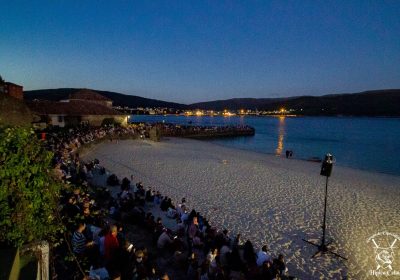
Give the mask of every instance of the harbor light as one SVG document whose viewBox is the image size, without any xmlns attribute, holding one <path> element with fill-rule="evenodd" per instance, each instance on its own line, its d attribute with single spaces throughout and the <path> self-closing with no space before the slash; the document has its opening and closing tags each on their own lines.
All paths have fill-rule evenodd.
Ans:
<svg viewBox="0 0 400 280">
<path fill-rule="evenodd" d="M 224 112 L 223 115 L 224 116 L 231 117 L 229 116 L 234 116 L 235 114 L 231 112 L 227 111 L 228 112 Z"/>
</svg>

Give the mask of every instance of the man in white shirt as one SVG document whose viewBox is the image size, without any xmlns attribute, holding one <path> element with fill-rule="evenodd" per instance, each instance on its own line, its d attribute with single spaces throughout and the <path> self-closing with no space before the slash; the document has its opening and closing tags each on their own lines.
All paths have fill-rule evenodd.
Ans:
<svg viewBox="0 0 400 280">
<path fill-rule="evenodd" d="M 263 263 L 267 261 L 268 262 L 272 263 L 272 257 L 267 253 L 268 249 L 267 245 L 264 245 L 261 250 L 257 254 L 257 266 L 260 267 L 264 264 Z"/>
</svg>

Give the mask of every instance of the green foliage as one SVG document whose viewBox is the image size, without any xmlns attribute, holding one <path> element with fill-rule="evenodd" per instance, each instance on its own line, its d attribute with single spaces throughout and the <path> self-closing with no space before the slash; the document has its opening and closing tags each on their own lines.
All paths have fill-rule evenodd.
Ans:
<svg viewBox="0 0 400 280">
<path fill-rule="evenodd" d="M 6 244 L 18 247 L 25 243 L 47 238 L 56 232 L 58 227 L 56 218 L 57 196 L 61 186 L 52 176 L 51 165 L 52 153 L 45 150 L 36 137 L 32 129 L 16 127 L 12 128 L 0 129 L 0 243 Z"/>
</svg>

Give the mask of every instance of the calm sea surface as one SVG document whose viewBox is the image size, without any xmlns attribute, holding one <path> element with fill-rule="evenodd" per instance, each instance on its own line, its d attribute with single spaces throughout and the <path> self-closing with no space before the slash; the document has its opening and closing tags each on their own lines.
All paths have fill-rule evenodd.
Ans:
<svg viewBox="0 0 400 280">
<path fill-rule="evenodd" d="M 129 119 L 134 122 L 162 122 L 188 125 L 191 120 L 191 125 L 233 125 L 246 124 L 254 127 L 256 132 L 255 136 L 213 140 L 207 140 L 229 147 L 250 150 L 262 153 L 281 155 L 285 156 L 286 149 L 293 150 L 294 158 L 307 159 L 314 157 L 322 158 L 328 152 L 334 155 L 337 165 L 400 176 L 400 118 L 363 118 L 341 117 L 288 117 L 284 118 L 272 117 L 211 117 L 205 116 L 201 117 L 173 116 L 139 116 L 133 115 Z"/>
</svg>

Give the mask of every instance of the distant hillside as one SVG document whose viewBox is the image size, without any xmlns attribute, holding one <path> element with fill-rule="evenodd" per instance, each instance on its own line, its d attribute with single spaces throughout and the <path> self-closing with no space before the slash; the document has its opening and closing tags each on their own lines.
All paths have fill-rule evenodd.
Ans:
<svg viewBox="0 0 400 280">
<path fill-rule="evenodd" d="M 259 109 L 273 103 L 284 101 L 290 98 L 233 98 L 235 99 L 220 100 L 204 102 L 189 104 L 190 108 L 195 109 L 214 110 L 218 111 L 222 111 L 226 109 L 232 110 L 249 109 Z"/>
<path fill-rule="evenodd" d="M 364 116 L 400 116 L 400 89 L 390 89 L 388 90 L 380 90 L 368 91 L 357 93 L 326 95 L 322 96 L 303 96 L 283 98 L 242 98 L 196 103 L 188 105 L 158 100 L 112 92 L 95 90 L 97 92 L 113 100 L 115 106 L 129 107 L 133 108 L 140 107 L 158 107 L 180 109 L 200 109 L 221 111 L 225 109 L 233 110 L 248 109 L 263 111 L 264 110 L 270 111 L 282 108 L 291 109 L 295 109 L 294 113 L 304 115 L 341 115 Z M 67 99 L 70 94 L 81 89 L 63 88 L 61 89 L 51 89 L 28 91 L 24 91 L 25 99 L 30 100 L 36 99 L 57 101 L 58 100 Z"/>
<path fill-rule="evenodd" d="M 189 107 L 210 110 L 225 110 L 223 109 L 237 110 L 241 109 L 276 110 L 280 108 L 294 109 L 297 114 L 310 115 L 342 115 L 365 116 L 400 116 L 400 89 L 392 89 L 390 90 L 378 90 L 347 94 L 341 94 L 318 96 L 303 96 L 286 98 L 266 99 L 253 99 L 249 98 L 222 100 L 191 104 Z"/>
<path fill-rule="evenodd" d="M 169 102 L 130 95 L 127 95 L 119 93 L 106 91 L 94 90 L 100 94 L 105 96 L 113 100 L 113 106 L 125 106 L 133 108 L 140 107 L 148 107 L 152 108 L 156 107 L 167 108 L 183 109 L 187 108 L 187 105 L 177 103 Z M 45 100 L 58 101 L 64 99 L 68 99 L 69 95 L 76 92 L 80 90 L 79 88 L 61 88 L 59 89 L 48 89 L 40 90 L 24 91 L 24 95 L 25 99 L 30 100 L 38 99 L 41 100 Z"/>
</svg>

